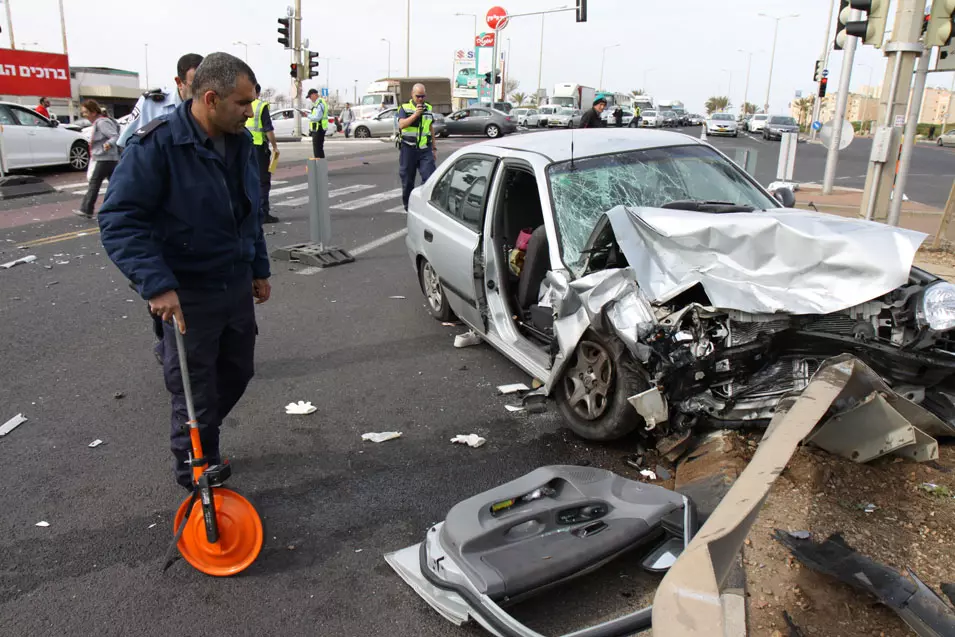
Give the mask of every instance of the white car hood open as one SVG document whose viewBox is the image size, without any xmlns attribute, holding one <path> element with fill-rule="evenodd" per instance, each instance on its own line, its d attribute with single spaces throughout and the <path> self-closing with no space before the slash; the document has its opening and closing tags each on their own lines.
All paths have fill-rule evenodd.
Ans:
<svg viewBox="0 0 955 637">
<path fill-rule="evenodd" d="M 713 214 L 689 211 L 618 206 L 607 213 L 620 247 L 636 275 L 639 286 L 650 300 L 661 304 L 699 283 L 714 307 L 757 313 L 825 314 L 842 310 L 882 296 L 907 282 L 916 251 L 927 236 L 922 233 L 867 221 L 792 209 L 746 213 Z"/>
</svg>

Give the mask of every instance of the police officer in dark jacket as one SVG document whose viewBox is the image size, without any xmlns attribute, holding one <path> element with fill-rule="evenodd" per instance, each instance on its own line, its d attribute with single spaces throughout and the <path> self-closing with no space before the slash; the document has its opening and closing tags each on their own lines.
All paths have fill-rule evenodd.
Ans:
<svg viewBox="0 0 955 637">
<path fill-rule="evenodd" d="M 594 128 L 605 127 L 606 123 L 602 118 L 602 114 L 607 105 L 607 100 L 601 97 L 593 101 L 593 108 L 587 111 L 582 117 L 579 126 L 581 128 Z"/>
<path fill-rule="evenodd" d="M 257 329 L 253 304 L 270 299 L 269 262 L 260 219 L 258 167 L 246 121 L 251 116 L 256 80 L 253 71 L 241 60 L 224 52 L 207 55 L 195 73 L 192 99 L 138 130 L 131 138 L 122 160 L 113 175 L 99 218 L 103 245 L 113 262 L 133 282 L 153 313 L 163 318 L 167 342 L 173 342 L 172 319 L 176 317 L 184 337 L 203 450 L 212 465 L 221 461 L 218 427 L 242 395 L 253 374 L 253 355 Z M 176 347 L 164 348 L 164 379 L 172 397 L 172 444 L 177 482 L 190 489 L 191 477 L 187 462 L 190 445 L 182 380 Z"/>
</svg>

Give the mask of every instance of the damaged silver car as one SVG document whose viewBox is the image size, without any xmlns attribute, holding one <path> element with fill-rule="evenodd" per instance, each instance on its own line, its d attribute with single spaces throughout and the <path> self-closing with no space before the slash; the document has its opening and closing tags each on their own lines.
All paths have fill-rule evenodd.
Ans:
<svg viewBox="0 0 955 637">
<path fill-rule="evenodd" d="M 823 360 L 842 353 L 853 354 L 877 371 L 894 391 L 928 409 L 955 431 L 955 287 L 911 265 L 923 234 L 868 222 L 781 207 L 779 200 L 791 201 L 791 192 L 770 194 L 714 147 L 691 137 L 653 131 L 599 130 L 523 136 L 481 143 L 459 150 L 410 198 L 407 245 L 431 314 L 444 321 L 455 315 L 526 372 L 544 383 L 541 392 L 552 396 L 571 430 L 590 440 L 614 440 L 637 430 L 655 438 L 697 427 L 766 426 L 784 394 L 804 389 Z"/>
</svg>

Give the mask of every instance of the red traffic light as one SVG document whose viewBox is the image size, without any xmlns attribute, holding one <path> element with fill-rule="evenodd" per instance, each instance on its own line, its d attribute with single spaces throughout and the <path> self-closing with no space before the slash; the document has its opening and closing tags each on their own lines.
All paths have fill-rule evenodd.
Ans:
<svg viewBox="0 0 955 637">
<path fill-rule="evenodd" d="M 820 80 L 819 87 L 819 92 L 818 94 L 820 98 L 825 97 L 828 83 L 828 78 L 824 77 Z"/>
<path fill-rule="evenodd" d="M 290 64 L 290 75 L 292 78 L 297 79 L 298 77 L 298 65 L 297 63 L 294 63 Z"/>
</svg>

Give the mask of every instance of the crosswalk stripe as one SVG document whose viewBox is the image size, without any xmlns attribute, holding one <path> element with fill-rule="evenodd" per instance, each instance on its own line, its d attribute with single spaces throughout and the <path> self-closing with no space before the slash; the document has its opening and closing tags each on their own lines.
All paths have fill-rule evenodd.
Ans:
<svg viewBox="0 0 955 637">
<path fill-rule="evenodd" d="M 406 214 L 406 211 L 403 205 L 399 205 L 386 211 L 388 213 L 393 213 Z"/>
<path fill-rule="evenodd" d="M 276 195 L 284 194 L 298 191 L 306 189 L 308 186 L 306 181 L 302 183 L 283 187 L 270 190 L 270 197 Z"/>
<path fill-rule="evenodd" d="M 397 188 L 392 190 L 374 194 L 361 198 L 330 206 L 330 208 L 338 210 L 354 210 L 383 202 L 401 196 L 402 192 L 402 188 Z"/>
<path fill-rule="evenodd" d="M 333 190 L 328 193 L 329 198 L 333 198 L 342 196 L 369 189 L 375 187 L 372 185 L 358 184 Z M 275 204 L 277 206 L 296 207 L 308 203 L 309 196 L 305 196 L 282 201 Z"/>
</svg>

